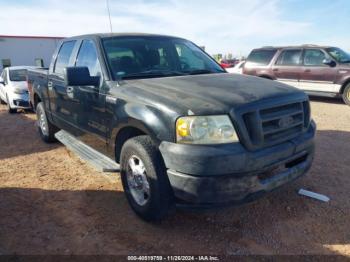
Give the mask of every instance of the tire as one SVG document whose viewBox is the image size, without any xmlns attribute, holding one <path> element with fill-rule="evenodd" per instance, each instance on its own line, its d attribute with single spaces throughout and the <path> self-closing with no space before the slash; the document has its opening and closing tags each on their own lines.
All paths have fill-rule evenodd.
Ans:
<svg viewBox="0 0 350 262">
<path fill-rule="evenodd" d="M 39 102 L 36 108 L 37 121 L 38 131 L 41 137 L 44 142 L 49 143 L 55 142 L 57 141 L 54 135 L 59 129 L 50 122 L 47 118 L 43 102 Z"/>
<path fill-rule="evenodd" d="M 151 222 L 159 222 L 167 216 L 170 210 L 174 210 L 174 201 L 173 192 L 168 179 L 163 159 L 158 149 L 149 136 L 138 136 L 126 141 L 122 148 L 120 165 L 121 169 L 121 179 L 126 197 L 131 207 L 137 215 L 146 221 Z M 144 170 L 134 175 L 130 163 L 138 164 L 138 170 Z M 142 183 L 142 190 L 135 189 L 136 180 Z M 137 191 L 141 191 L 141 200 L 134 196 Z M 142 162 L 144 169 L 140 168 Z"/>
<path fill-rule="evenodd" d="M 342 96 L 344 103 L 350 106 L 350 82 L 345 88 L 343 92 Z"/>
<path fill-rule="evenodd" d="M 6 96 L 7 104 L 8 113 L 12 114 L 17 113 L 17 109 L 15 109 L 11 108 L 11 107 L 8 96 Z"/>
<path fill-rule="evenodd" d="M 0 104 L 6 104 L 6 102 L 1 99 L 1 96 L 0 98 Z"/>
</svg>

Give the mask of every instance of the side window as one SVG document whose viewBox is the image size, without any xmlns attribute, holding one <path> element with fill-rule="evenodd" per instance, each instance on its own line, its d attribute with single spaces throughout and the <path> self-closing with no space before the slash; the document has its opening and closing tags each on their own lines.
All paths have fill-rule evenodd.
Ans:
<svg viewBox="0 0 350 262">
<path fill-rule="evenodd" d="M 249 55 L 247 59 L 247 62 L 254 65 L 268 65 L 271 61 L 277 51 L 276 49 L 262 49 L 258 50 L 253 50 Z"/>
<path fill-rule="evenodd" d="M 300 63 L 302 51 L 301 49 L 295 49 L 291 50 L 284 50 L 280 55 L 276 63 L 278 65 L 287 65 L 291 66 L 295 65 L 299 65 Z"/>
<path fill-rule="evenodd" d="M 5 84 L 5 70 L 3 70 L 0 76 L 0 77 L 2 80 L 2 82 L 3 80 Z"/>
<path fill-rule="evenodd" d="M 68 66 L 70 58 L 71 55 L 76 41 L 71 41 L 67 42 L 64 42 L 61 47 L 57 57 L 55 65 L 54 72 L 58 74 L 63 74 L 63 72 L 64 68 Z"/>
<path fill-rule="evenodd" d="M 81 45 L 77 58 L 75 66 L 81 66 L 88 67 L 91 76 L 101 76 L 101 69 L 100 64 L 98 60 L 97 51 L 95 47 L 94 42 L 90 40 L 84 40 Z"/>
<path fill-rule="evenodd" d="M 307 66 L 324 66 L 323 61 L 326 57 L 326 56 L 321 50 L 317 49 L 306 49 L 304 53 L 304 65 Z"/>
</svg>

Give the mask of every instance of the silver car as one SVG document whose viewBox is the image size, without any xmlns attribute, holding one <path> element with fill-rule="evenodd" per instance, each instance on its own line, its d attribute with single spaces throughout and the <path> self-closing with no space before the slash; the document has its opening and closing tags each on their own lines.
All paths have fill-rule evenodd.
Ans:
<svg viewBox="0 0 350 262">
<path fill-rule="evenodd" d="M 4 69 L 0 77 L 0 100 L 1 104 L 7 103 L 9 113 L 16 113 L 18 109 L 27 109 L 31 108 L 29 100 L 29 95 L 26 76 L 28 68 L 33 68 L 34 67 L 22 66 L 16 66 L 14 67 L 8 67 Z"/>
</svg>

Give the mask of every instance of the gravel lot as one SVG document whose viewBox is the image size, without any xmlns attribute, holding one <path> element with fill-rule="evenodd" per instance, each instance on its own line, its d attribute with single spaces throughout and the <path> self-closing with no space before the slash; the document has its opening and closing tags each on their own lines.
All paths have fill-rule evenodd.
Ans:
<svg viewBox="0 0 350 262">
<path fill-rule="evenodd" d="M 45 145 L 40 139 L 36 131 L 34 114 L 23 112 L 9 116 L 4 105 L 0 109 L 0 254 L 170 254 L 341 254 L 350 256 L 350 134 L 350 107 L 334 100 L 322 99 L 313 99 L 312 104 L 312 114 L 318 125 L 316 158 L 310 172 L 300 180 L 253 203 L 247 205 L 212 211 L 199 212 L 179 211 L 160 225 L 148 224 L 136 217 L 130 209 L 124 196 L 119 176 L 114 174 L 109 175 L 98 173 L 59 144 Z M 297 195 L 296 191 L 301 187 L 328 195 L 332 199 L 328 204 Z"/>
</svg>

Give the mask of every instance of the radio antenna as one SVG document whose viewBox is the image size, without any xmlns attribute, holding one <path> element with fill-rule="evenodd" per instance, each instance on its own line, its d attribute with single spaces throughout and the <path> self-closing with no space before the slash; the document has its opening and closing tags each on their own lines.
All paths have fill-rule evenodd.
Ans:
<svg viewBox="0 0 350 262">
<path fill-rule="evenodd" d="M 106 0 L 107 9 L 108 13 L 109 20 L 110 28 L 111 33 L 113 33 L 113 31 L 111 19 L 110 13 L 109 0 Z"/>
</svg>

